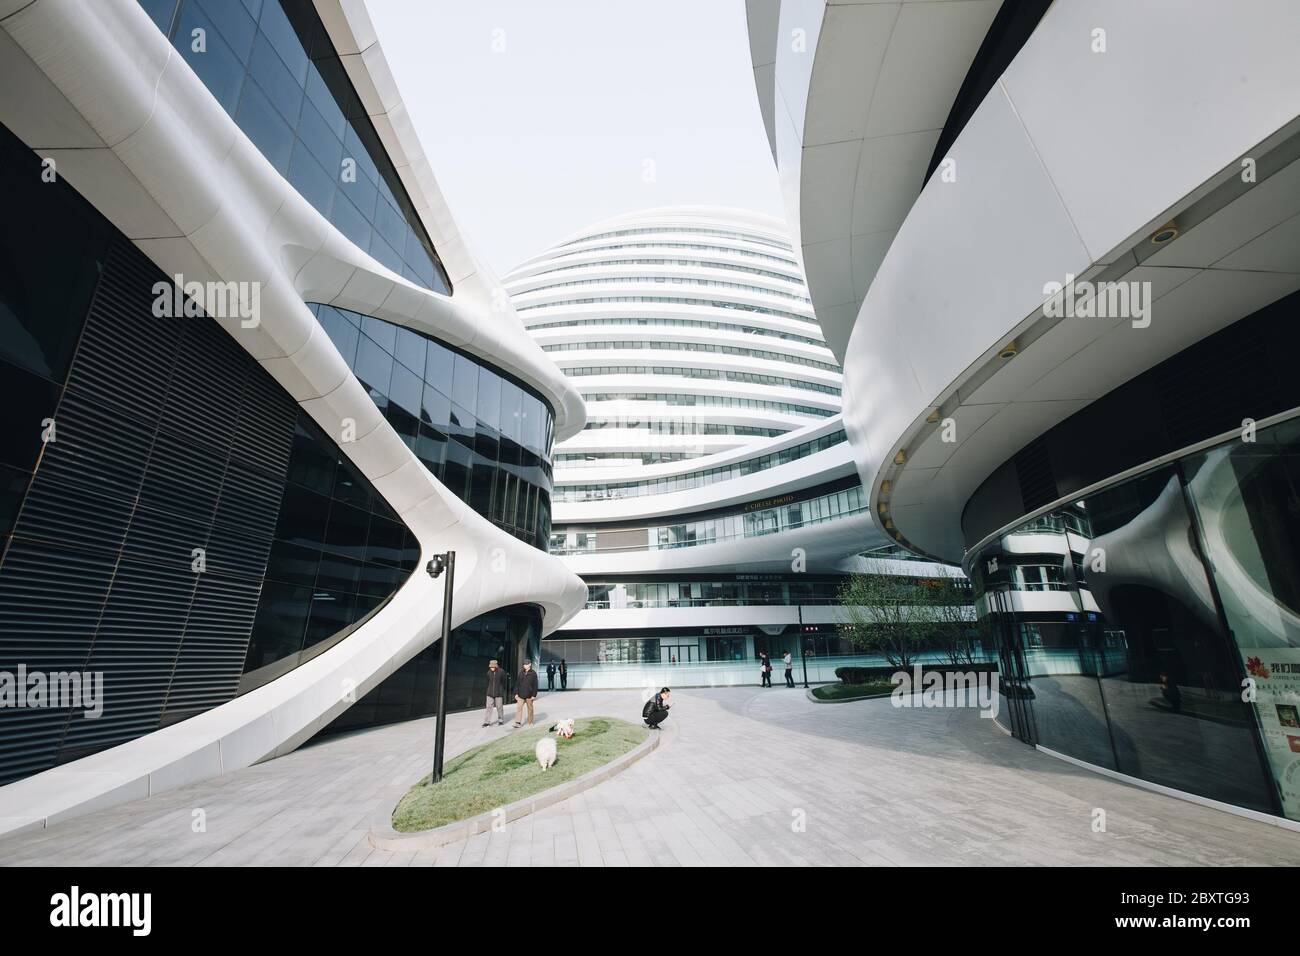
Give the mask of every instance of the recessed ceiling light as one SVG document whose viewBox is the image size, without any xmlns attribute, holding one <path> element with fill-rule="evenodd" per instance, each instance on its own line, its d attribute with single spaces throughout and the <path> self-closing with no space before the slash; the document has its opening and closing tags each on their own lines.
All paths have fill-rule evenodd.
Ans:
<svg viewBox="0 0 1300 956">
<path fill-rule="evenodd" d="M 1155 231 L 1150 238 L 1151 243 L 1155 245 L 1162 245 L 1168 243 L 1178 236 L 1179 230 L 1175 220 L 1171 219 Z"/>
<path fill-rule="evenodd" d="M 1006 360 L 1012 358 L 1017 354 L 1018 350 L 1016 342 L 1012 341 L 1002 348 L 999 352 L 999 358 Z"/>
</svg>

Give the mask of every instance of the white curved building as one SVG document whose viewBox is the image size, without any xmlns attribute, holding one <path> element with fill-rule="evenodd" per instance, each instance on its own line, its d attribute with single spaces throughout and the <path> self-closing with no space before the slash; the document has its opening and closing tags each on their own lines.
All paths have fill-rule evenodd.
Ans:
<svg viewBox="0 0 1300 956">
<path fill-rule="evenodd" d="M 961 0 L 952 3 L 840 4 L 814 0 L 752 0 L 747 4 L 755 80 L 782 179 L 787 215 L 801 240 L 814 305 L 845 372 L 845 424 L 872 512 L 898 543 L 918 553 L 965 564 L 988 622 L 999 631 L 1011 729 L 1022 739 L 1108 771 L 1254 812 L 1300 820 L 1300 727 L 1293 676 L 1300 663 L 1294 620 L 1300 576 L 1293 470 L 1300 393 L 1293 367 L 1300 285 L 1300 9 L 1285 0 L 1165 3 Z"/>
<path fill-rule="evenodd" d="M 86 810 L 209 777 L 288 752 L 327 727 L 403 718 L 432 708 L 431 675 L 421 656 L 439 634 L 443 585 L 423 573 L 430 554 L 457 551 L 451 706 L 479 705 L 487 656 L 512 663 L 583 606 L 582 581 L 545 551 L 550 523 L 550 445 L 583 429 L 581 396 L 528 337 L 465 242 L 435 182 L 362 5 L 331 0 L 265 0 L 261 4 L 112 0 L 91 4 L 0 2 L 0 146 L 6 207 L 0 373 L 12 398 L 4 422 L 0 585 L 0 832 L 47 824 Z M 75 679 L 101 691 L 96 699 L 49 696 Z"/>
<path fill-rule="evenodd" d="M 514 269 L 504 281 L 524 325 L 581 392 L 589 412 L 585 429 L 557 445 L 552 549 L 589 583 L 588 608 L 543 644 L 546 658 L 566 658 L 584 687 L 601 680 L 646 680 L 643 669 L 610 678 L 609 663 L 751 662 L 760 649 L 778 658 L 785 650 L 800 654 L 799 633 L 818 656 L 847 653 L 835 632 L 836 591 L 859 553 L 887 544 L 871 523 L 841 424 L 840 367 L 825 343 L 805 291 L 798 259 L 779 220 L 746 211 L 704 207 L 671 207 L 628 214 L 592 225 Z M 748 663 L 738 671 L 710 667 L 688 675 L 664 672 L 663 681 L 717 683 L 754 680 Z"/>
</svg>

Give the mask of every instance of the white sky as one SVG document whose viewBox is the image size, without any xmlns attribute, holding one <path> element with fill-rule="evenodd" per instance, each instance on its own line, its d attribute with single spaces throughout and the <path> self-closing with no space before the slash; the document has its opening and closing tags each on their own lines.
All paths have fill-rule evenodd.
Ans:
<svg viewBox="0 0 1300 956">
<path fill-rule="evenodd" d="M 779 189 L 753 86 L 742 0 L 365 0 L 380 41 L 435 174 L 453 212 L 479 257 L 500 275 L 570 233 L 601 219 L 646 207 L 687 203 L 738 206 L 782 217 Z M 646 159 L 654 162 L 655 182 L 642 178 Z M 503 52 L 493 52 L 494 40 L 505 43 Z"/>
</svg>

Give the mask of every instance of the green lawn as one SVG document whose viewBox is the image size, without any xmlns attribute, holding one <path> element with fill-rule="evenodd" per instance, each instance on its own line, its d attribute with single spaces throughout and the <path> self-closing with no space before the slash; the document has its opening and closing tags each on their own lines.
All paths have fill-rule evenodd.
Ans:
<svg viewBox="0 0 1300 956">
<path fill-rule="evenodd" d="M 888 695 L 894 687 L 889 680 L 862 684 L 838 683 L 823 685 L 813 689 L 813 694 L 821 700 L 841 700 L 859 697 Z"/>
<path fill-rule="evenodd" d="M 645 740 L 649 730 L 622 720 L 606 717 L 576 718 L 574 736 L 570 739 L 557 738 L 557 761 L 543 773 L 534 755 L 535 743 L 549 731 L 544 727 L 513 731 L 487 744 L 472 749 L 446 763 L 442 782 L 430 787 L 427 776 L 407 792 L 394 811 L 392 821 L 395 830 L 409 832 L 433 828 L 493 810 L 578 777 L 617 758 Z"/>
</svg>

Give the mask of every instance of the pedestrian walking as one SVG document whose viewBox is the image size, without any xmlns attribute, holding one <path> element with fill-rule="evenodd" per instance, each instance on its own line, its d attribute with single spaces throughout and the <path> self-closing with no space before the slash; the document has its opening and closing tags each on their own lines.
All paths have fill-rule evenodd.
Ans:
<svg viewBox="0 0 1300 956">
<path fill-rule="evenodd" d="M 515 728 L 522 727 L 524 711 L 526 707 L 530 727 L 534 722 L 534 707 L 539 685 L 537 673 L 532 669 L 532 663 L 530 659 L 524 659 L 518 679 L 515 698 L 517 705 L 514 723 Z"/>
<path fill-rule="evenodd" d="M 796 687 L 792 675 L 792 654 L 788 651 L 783 655 L 784 671 L 784 675 L 787 687 L 792 688 Z"/>
<path fill-rule="evenodd" d="M 567 660 L 562 658 L 559 667 L 559 673 L 561 685 L 561 690 L 567 690 Z"/>
<path fill-rule="evenodd" d="M 492 659 L 489 663 L 487 676 L 486 699 L 486 704 L 483 727 L 490 726 L 494 706 L 497 712 L 497 724 L 501 725 L 504 721 L 504 696 L 506 688 L 506 675 L 499 667 L 498 659 Z"/>
<path fill-rule="evenodd" d="M 553 691 L 556 672 L 556 666 L 554 661 L 552 661 L 547 664 L 548 691 Z"/>
<path fill-rule="evenodd" d="M 761 686 L 771 688 L 771 673 L 772 669 L 769 657 L 765 652 L 760 652 L 761 668 Z"/>
</svg>

